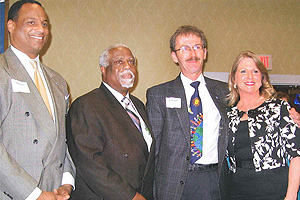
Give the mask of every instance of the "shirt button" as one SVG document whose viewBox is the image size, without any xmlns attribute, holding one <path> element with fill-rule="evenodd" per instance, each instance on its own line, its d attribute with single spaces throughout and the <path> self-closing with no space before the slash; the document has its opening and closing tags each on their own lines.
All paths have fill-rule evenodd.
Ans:
<svg viewBox="0 0 300 200">
<path fill-rule="evenodd" d="M 180 184 L 183 185 L 185 183 L 182 181 L 180 181 Z"/>
<path fill-rule="evenodd" d="M 186 160 L 189 160 L 190 159 L 189 156 L 186 156 Z"/>
<path fill-rule="evenodd" d="M 36 139 L 34 139 L 33 142 L 34 144 L 38 144 L 38 140 Z"/>
<path fill-rule="evenodd" d="M 126 152 L 124 155 L 125 158 L 128 158 L 129 156 Z"/>
</svg>

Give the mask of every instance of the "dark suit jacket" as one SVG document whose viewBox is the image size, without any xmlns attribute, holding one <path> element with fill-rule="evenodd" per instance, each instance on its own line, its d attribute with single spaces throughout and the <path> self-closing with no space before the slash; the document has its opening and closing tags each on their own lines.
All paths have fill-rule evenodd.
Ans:
<svg viewBox="0 0 300 200">
<path fill-rule="evenodd" d="M 51 191 L 61 185 L 62 177 L 63 172 L 70 172 L 75 178 L 75 167 L 67 151 L 65 125 L 65 116 L 67 112 L 69 97 L 66 82 L 58 73 L 47 67 L 41 64 L 42 69 L 53 100 L 55 123 L 51 117 L 37 88 L 24 67 L 10 48 L 8 48 L 5 53 L 0 55 L 0 149 L 0 199 L 25 199 L 37 187 L 43 190 Z"/>
<path fill-rule="evenodd" d="M 147 90 L 147 112 L 156 142 L 155 162 L 156 162 L 155 185 L 155 189 L 154 193 L 157 200 L 180 200 L 184 188 L 188 173 L 190 150 L 190 142 L 189 119 L 186 98 L 184 88 L 180 76 L 178 76 L 175 80 L 153 87 Z M 218 161 L 219 159 L 218 171 L 220 175 L 220 180 L 223 180 L 224 163 L 228 137 L 228 121 L 226 113 L 226 105 L 225 98 L 228 93 L 227 86 L 225 83 L 210 79 L 205 77 L 206 85 L 209 92 L 213 100 L 221 115 L 218 145 Z M 166 108 L 166 97 L 175 97 L 181 99 L 181 108 Z M 221 189 L 223 195 L 223 186 Z M 224 185 L 223 182 L 220 186 Z"/>
<path fill-rule="evenodd" d="M 147 146 L 142 135 L 136 127 L 125 110 L 106 87 L 102 84 L 100 87 L 76 99 L 71 106 L 67 119 L 67 135 L 70 153 L 77 168 L 76 185 L 76 189 L 72 194 L 72 199 L 84 200 L 87 199 L 124 199 L 128 200 L 133 198 L 136 192 L 140 193 L 147 199 L 152 199 L 154 166 L 154 150 L 155 144 L 154 139 L 152 144 L 150 153 L 148 153 Z M 150 128 L 143 103 L 134 96 L 130 97 L 147 126 Z"/>
</svg>

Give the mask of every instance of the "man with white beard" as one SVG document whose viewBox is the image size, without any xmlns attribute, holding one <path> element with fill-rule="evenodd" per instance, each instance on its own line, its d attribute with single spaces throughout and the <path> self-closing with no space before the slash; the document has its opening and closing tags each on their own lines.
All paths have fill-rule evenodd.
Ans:
<svg viewBox="0 0 300 200">
<path fill-rule="evenodd" d="M 155 143 L 148 119 L 147 118 L 144 105 L 139 99 L 129 94 L 129 90 L 134 84 L 137 72 L 136 65 L 136 59 L 129 48 L 122 44 L 117 44 L 104 50 L 100 57 L 100 67 L 102 74 L 102 83 L 100 87 L 76 99 L 70 108 L 67 118 L 67 136 L 70 153 L 77 168 L 77 172 L 75 190 L 72 194 L 71 199 L 120 199 L 149 200 L 153 199 L 152 189 L 153 185 L 154 163 L 154 151 Z"/>
</svg>

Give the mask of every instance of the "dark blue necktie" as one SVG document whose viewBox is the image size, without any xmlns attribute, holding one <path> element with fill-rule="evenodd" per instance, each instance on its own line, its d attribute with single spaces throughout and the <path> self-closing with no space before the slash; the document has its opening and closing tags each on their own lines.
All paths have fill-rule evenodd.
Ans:
<svg viewBox="0 0 300 200">
<path fill-rule="evenodd" d="M 195 88 L 195 91 L 191 98 L 190 106 L 189 110 L 190 128 L 191 148 L 191 164 L 194 164 L 197 160 L 201 158 L 202 154 L 203 138 L 203 117 L 202 106 L 198 91 L 198 87 L 200 83 L 199 81 L 194 81 L 196 82 L 191 83 L 191 86 Z"/>
</svg>

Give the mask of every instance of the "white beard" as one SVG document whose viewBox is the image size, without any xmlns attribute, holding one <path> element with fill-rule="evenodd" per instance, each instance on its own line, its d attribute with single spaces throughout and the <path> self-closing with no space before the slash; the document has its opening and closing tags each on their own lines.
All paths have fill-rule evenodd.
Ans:
<svg viewBox="0 0 300 200">
<path fill-rule="evenodd" d="M 125 70 L 121 73 L 120 73 L 118 77 L 119 79 L 119 81 L 122 87 L 127 88 L 131 88 L 133 86 L 135 78 L 134 74 L 131 72 L 133 71 L 131 71 L 127 69 L 128 70 Z M 132 78 L 127 79 L 123 78 L 122 79 L 122 75 L 126 74 L 129 73 L 131 74 Z"/>
</svg>

